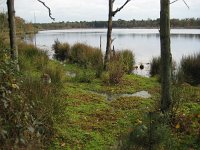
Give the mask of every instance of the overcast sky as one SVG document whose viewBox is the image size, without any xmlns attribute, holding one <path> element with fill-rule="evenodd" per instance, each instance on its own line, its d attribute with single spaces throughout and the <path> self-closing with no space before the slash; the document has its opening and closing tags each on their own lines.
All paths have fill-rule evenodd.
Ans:
<svg viewBox="0 0 200 150">
<path fill-rule="evenodd" d="M 56 18 L 56 22 L 59 21 L 86 21 L 103 20 L 107 20 L 108 12 L 108 0 L 42 0 L 52 9 L 52 16 Z M 115 16 L 114 20 L 121 19 L 127 20 L 138 19 L 147 19 L 149 18 L 154 19 L 159 18 L 160 0 L 132 0 L 124 9 Z M 21 17 L 25 19 L 26 21 L 30 22 L 34 22 L 34 12 L 36 17 L 36 22 L 53 22 L 48 16 L 48 12 L 46 8 L 40 3 L 36 0 L 15 0 L 15 5 L 16 15 Z M 191 9 L 188 9 L 182 0 L 181 0 L 171 5 L 171 18 L 189 18 L 193 17 L 196 18 L 200 18 L 200 0 L 185 0 Z M 120 6 L 126 1 L 124 0 L 116 0 L 114 5 L 114 9 Z M 5 4 L 7 0 L 0 0 L 0 9 L 5 11 L 6 9 Z"/>
</svg>

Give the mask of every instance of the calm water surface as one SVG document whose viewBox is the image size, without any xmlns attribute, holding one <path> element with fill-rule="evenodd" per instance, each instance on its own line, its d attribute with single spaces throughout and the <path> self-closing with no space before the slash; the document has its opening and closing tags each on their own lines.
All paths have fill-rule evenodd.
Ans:
<svg viewBox="0 0 200 150">
<path fill-rule="evenodd" d="M 129 49 L 134 52 L 136 59 L 137 64 L 143 63 L 144 64 L 149 63 L 152 57 L 160 55 L 160 46 L 159 29 L 113 29 L 112 38 L 116 38 L 113 43 L 115 50 Z M 106 48 L 106 29 L 69 29 L 65 30 L 54 30 L 40 31 L 36 36 L 36 42 L 38 47 L 45 48 L 48 52 L 51 57 L 53 54 L 53 52 L 51 49 L 52 45 L 56 39 L 62 42 L 67 42 L 72 45 L 77 42 L 85 43 L 96 47 L 100 47 L 100 38 L 101 36 L 102 50 L 104 52 Z M 179 62 L 182 56 L 192 54 L 200 51 L 200 29 L 171 29 L 171 48 L 173 59 Z M 29 38 L 26 40 L 31 41 Z M 34 43 L 34 37 L 32 42 Z"/>
</svg>

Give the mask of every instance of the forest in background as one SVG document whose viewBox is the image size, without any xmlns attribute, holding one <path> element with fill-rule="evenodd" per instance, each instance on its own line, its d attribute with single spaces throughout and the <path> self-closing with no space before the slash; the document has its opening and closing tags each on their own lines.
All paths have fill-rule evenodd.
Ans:
<svg viewBox="0 0 200 150">
<path fill-rule="evenodd" d="M 61 21 L 63 22 L 42 23 L 37 23 L 35 24 L 37 28 L 44 30 L 49 29 L 61 29 L 80 28 L 106 28 L 107 26 L 107 21 L 80 21 L 72 22 L 66 21 L 68 22 Z M 113 28 L 158 28 L 159 26 L 160 19 L 156 19 L 154 20 L 150 19 L 146 20 L 135 20 L 135 19 L 127 21 L 125 20 L 120 19 L 113 21 Z M 199 29 L 200 27 L 200 18 L 187 18 L 185 19 L 171 19 L 171 28 L 195 28 Z"/>
<path fill-rule="evenodd" d="M 38 23 L 26 22 L 23 18 L 16 16 L 16 28 L 17 34 L 30 34 L 38 31 L 39 30 L 59 29 L 63 29 L 80 28 L 106 28 L 107 26 L 107 21 L 78 21 L 72 22 L 68 21 L 64 22 L 65 21 L 60 22 L 44 23 Z M 146 20 L 135 20 L 135 19 L 128 21 L 120 19 L 113 21 L 113 28 L 159 28 L 159 25 L 160 19 L 156 19 L 154 20 L 150 19 Z M 200 29 L 200 18 L 187 18 L 185 19 L 171 19 L 171 28 L 183 28 L 196 29 Z M 7 18 L 6 14 L 2 13 L 0 13 L 0 29 L 5 30 L 3 31 L 8 31 L 8 25 Z"/>
</svg>

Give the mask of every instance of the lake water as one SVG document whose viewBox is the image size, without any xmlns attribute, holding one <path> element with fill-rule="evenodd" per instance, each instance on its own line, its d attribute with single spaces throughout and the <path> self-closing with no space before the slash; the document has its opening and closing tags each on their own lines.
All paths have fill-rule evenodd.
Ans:
<svg viewBox="0 0 200 150">
<path fill-rule="evenodd" d="M 115 39 L 113 43 L 115 50 L 129 49 L 134 52 L 137 64 L 145 64 L 149 63 L 152 57 L 160 55 L 160 44 L 159 29 L 113 29 L 112 36 Z M 106 35 L 107 29 L 67 29 L 65 30 L 53 30 L 41 31 L 36 34 L 36 43 L 38 47 L 48 50 L 49 55 L 52 56 L 53 54 L 51 47 L 55 40 L 57 39 L 62 42 L 67 42 L 72 45 L 77 42 L 85 43 L 95 47 L 100 47 L 100 38 L 101 36 L 102 50 L 105 53 L 106 45 Z M 171 29 L 171 48 L 173 59 L 179 62 L 182 56 L 197 53 L 195 52 L 200 52 L 200 29 Z M 34 42 L 35 37 L 31 40 Z M 26 40 L 31 41 L 29 38 Z"/>
</svg>

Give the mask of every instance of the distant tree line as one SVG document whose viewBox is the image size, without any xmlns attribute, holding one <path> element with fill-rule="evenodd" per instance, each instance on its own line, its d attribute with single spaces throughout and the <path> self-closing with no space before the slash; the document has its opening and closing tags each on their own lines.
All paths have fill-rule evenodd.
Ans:
<svg viewBox="0 0 200 150">
<path fill-rule="evenodd" d="M 107 21 L 89 21 L 91 22 L 86 21 L 82 21 L 78 22 L 79 21 L 73 22 L 67 22 L 61 21 L 63 22 L 42 23 L 40 23 L 34 24 L 40 29 L 61 29 L 80 28 L 107 28 Z M 135 19 L 127 21 L 125 20 L 119 19 L 115 21 L 113 21 L 113 28 L 158 28 L 160 23 L 160 19 L 156 19 L 154 20 L 150 19 L 146 20 L 135 20 Z M 200 28 L 200 18 L 187 18 L 185 19 L 171 19 L 171 28 Z"/>
<path fill-rule="evenodd" d="M 36 32 L 36 28 L 35 30 L 34 27 L 32 23 L 29 23 L 25 21 L 25 20 L 20 17 L 16 16 L 15 18 L 16 26 L 16 33 L 19 34 L 28 34 Z M 8 32 L 8 25 L 7 14 L 3 13 L 0 13 L 0 31 Z"/>
</svg>

